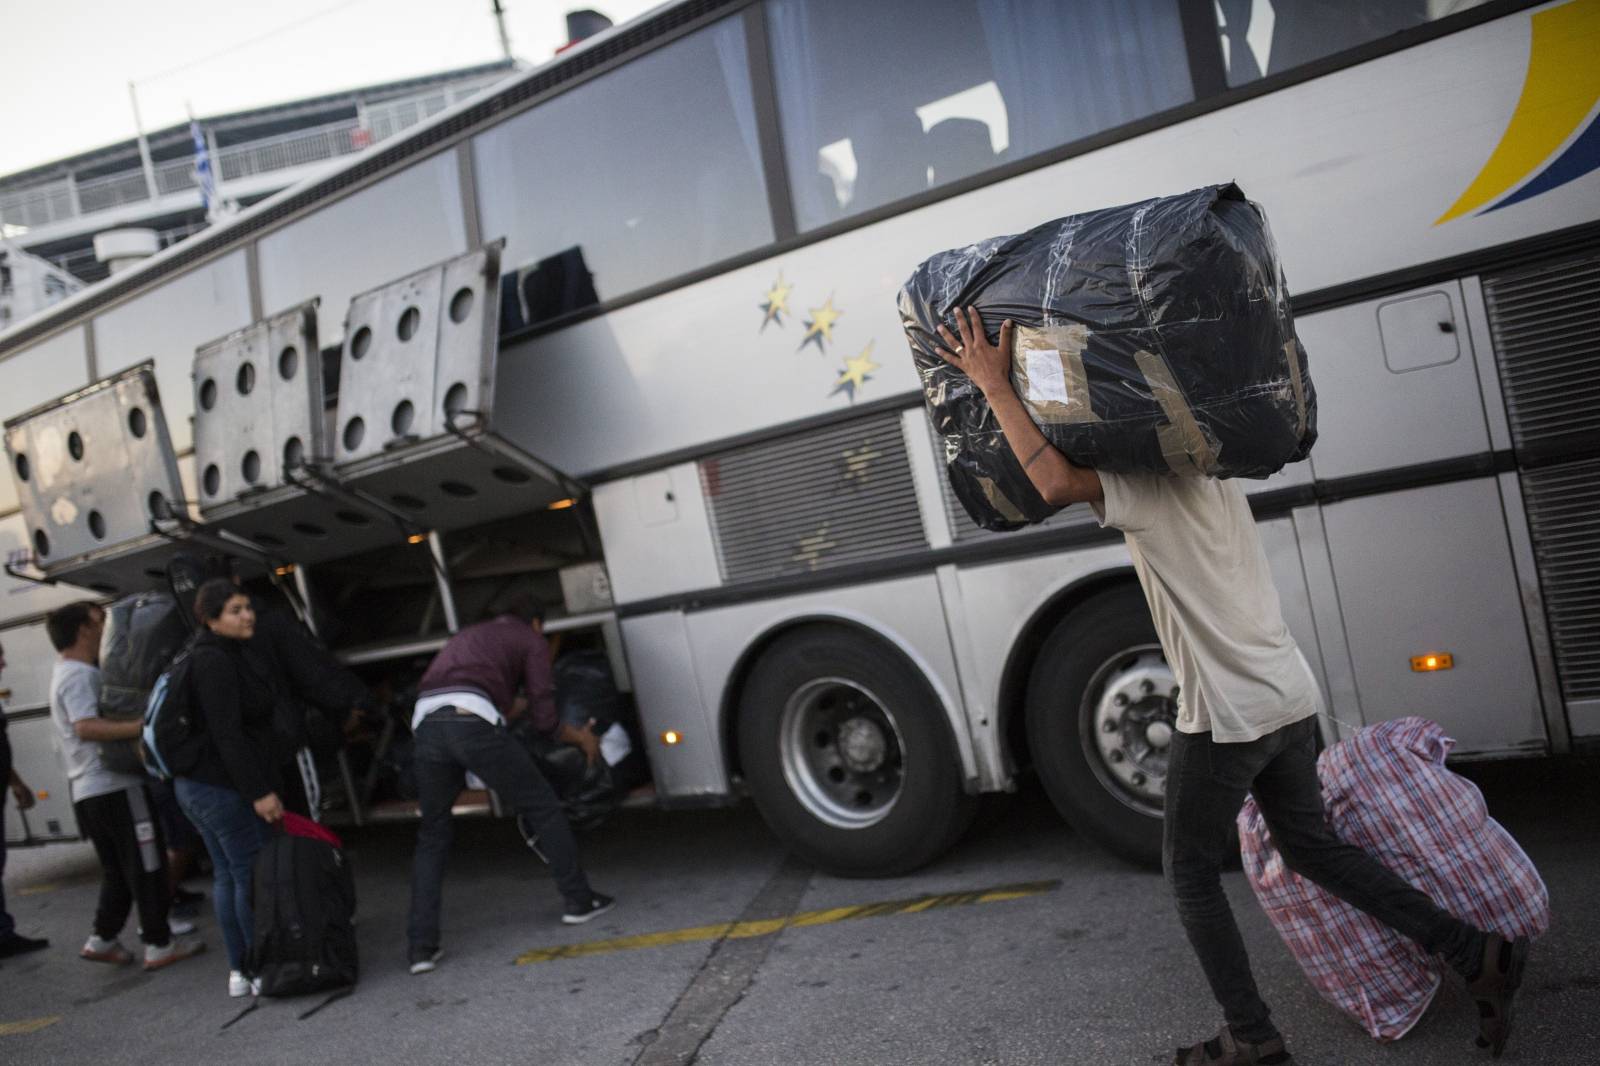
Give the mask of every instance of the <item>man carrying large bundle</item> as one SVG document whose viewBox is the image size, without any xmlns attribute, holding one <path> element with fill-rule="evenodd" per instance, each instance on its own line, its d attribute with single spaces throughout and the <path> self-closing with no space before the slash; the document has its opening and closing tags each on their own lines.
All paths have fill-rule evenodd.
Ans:
<svg viewBox="0 0 1600 1066">
<path fill-rule="evenodd" d="M 1238 482 L 1207 477 L 1100 471 L 1074 464 L 1041 433 L 1012 385 L 1014 322 L 1001 323 L 998 346 L 990 342 L 975 307 L 954 310 L 959 337 L 940 324 L 941 357 L 970 378 L 998 422 L 1006 445 L 1038 496 L 1052 508 L 1088 501 L 1104 525 L 1122 530 L 1163 647 L 1180 683 L 1179 717 L 1169 756 L 1162 861 L 1176 898 L 1179 916 L 1227 1022 L 1216 1037 L 1176 1051 L 1177 1066 L 1293 1063 L 1259 993 L 1220 878 L 1232 826 L 1248 791 L 1253 793 L 1288 867 L 1441 956 L 1466 979 L 1481 1016 L 1480 1041 L 1498 1056 L 1509 1032 L 1511 1000 L 1520 983 L 1529 941 L 1485 932 L 1448 914 L 1361 849 L 1339 841 L 1327 826 L 1316 768 L 1315 716 L 1322 709 L 1314 678 L 1286 626 L 1248 502 Z"/>
</svg>

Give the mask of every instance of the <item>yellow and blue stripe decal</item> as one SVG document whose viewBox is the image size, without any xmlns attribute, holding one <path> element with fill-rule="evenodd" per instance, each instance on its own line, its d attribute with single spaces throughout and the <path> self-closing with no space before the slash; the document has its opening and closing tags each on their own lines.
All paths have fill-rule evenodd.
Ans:
<svg viewBox="0 0 1600 1066">
<path fill-rule="evenodd" d="M 1474 212 L 1489 213 L 1552 190 L 1600 168 L 1600 114 L 1596 110 L 1600 91 L 1600 0 L 1574 0 L 1532 14 L 1530 61 L 1521 96 L 1501 140 L 1475 180 L 1434 225 Z"/>
</svg>

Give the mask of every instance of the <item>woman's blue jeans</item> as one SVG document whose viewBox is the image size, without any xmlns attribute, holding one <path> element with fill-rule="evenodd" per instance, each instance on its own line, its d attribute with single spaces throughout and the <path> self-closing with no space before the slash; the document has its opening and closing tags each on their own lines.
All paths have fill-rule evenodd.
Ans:
<svg viewBox="0 0 1600 1066">
<path fill-rule="evenodd" d="M 235 791 L 187 778 L 178 778 L 175 783 L 178 802 L 201 836 L 214 865 L 214 905 L 232 970 L 243 970 L 253 936 L 252 881 L 254 859 L 269 838 L 267 825 L 255 812 L 252 805 Z"/>
</svg>

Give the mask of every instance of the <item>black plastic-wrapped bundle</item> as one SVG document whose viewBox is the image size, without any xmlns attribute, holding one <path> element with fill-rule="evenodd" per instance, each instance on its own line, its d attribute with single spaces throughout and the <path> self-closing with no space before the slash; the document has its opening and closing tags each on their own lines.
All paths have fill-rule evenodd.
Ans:
<svg viewBox="0 0 1600 1066">
<path fill-rule="evenodd" d="M 1315 398 L 1303 347 L 1295 336 L 1286 287 L 1263 212 L 1233 184 L 1057 219 L 1021 235 L 995 238 L 935 255 L 919 265 L 900 293 L 899 309 L 954 491 L 975 522 L 987 529 L 1006 530 L 1045 520 L 1057 510 L 1038 495 L 1006 441 L 984 397 L 965 374 L 939 357 L 938 324 L 955 331 L 955 309 L 976 306 L 992 342 L 1007 317 L 1016 324 L 1011 378 L 1024 405 L 1047 439 L 1075 463 L 1107 471 L 1260 478 L 1306 456 L 1315 440 Z"/>
</svg>

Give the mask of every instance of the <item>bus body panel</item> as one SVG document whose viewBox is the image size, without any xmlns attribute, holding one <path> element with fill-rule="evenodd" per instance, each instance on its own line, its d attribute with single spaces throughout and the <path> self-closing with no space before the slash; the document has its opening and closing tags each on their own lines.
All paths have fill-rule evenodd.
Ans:
<svg viewBox="0 0 1600 1066">
<path fill-rule="evenodd" d="M 597 485 L 593 492 L 594 509 L 608 563 L 608 573 L 615 602 L 628 603 L 718 586 L 720 575 L 706 503 L 696 464 L 685 463 L 645 475 Z"/>
<path fill-rule="evenodd" d="M 6 842 L 66 840 L 80 836 L 52 720 L 48 714 L 8 718 L 8 731 L 13 751 L 13 767 L 35 794 L 35 806 L 27 812 L 18 811 L 13 797 L 6 800 Z"/>
<path fill-rule="evenodd" d="M 1308 351 L 1315 353 L 1319 436 L 1309 461 L 1318 479 L 1338 478 L 1480 454 L 1491 448 L 1475 363 L 1458 283 L 1452 282 L 1301 317 L 1295 327 Z M 1424 364 L 1397 371 L 1408 359 Z"/>
<path fill-rule="evenodd" d="M 1495 478 L 1480 478 L 1331 503 L 1323 508 L 1342 616 L 1367 724 L 1409 715 L 1438 719 L 1463 753 L 1545 752 L 1548 740 L 1524 620 L 1515 607 L 1520 598 L 1508 540 L 1502 518 L 1499 490 Z M 1416 673 L 1410 665 L 1413 656 L 1450 653 L 1454 668 Z"/>
<path fill-rule="evenodd" d="M 633 682 L 641 728 L 658 796 L 669 798 L 722 797 L 731 793 L 714 701 L 706 699 L 703 685 L 697 676 L 686 616 L 679 610 L 625 619 L 620 622 L 624 648 Z M 681 739 L 668 745 L 662 737 L 671 730 Z"/>
<path fill-rule="evenodd" d="M 758 647 L 773 633 L 806 622 L 834 622 L 866 631 L 901 652 L 928 683 L 957 744 L 963 778 L 976 787 L 978 759 L 974 753 L 975 733 L 960 700 L 960 682 L 937 578 L 931 572 L 885 581 L 859 584 L 693 612 L 685 617 L 694 656 L 692 670 L 699 680 L 705 707 L 737 714 L 737 702 L 731 687 L 738 669 L 746 663 L 750 649 Z M 628 645 L 630 665 L 635 662 L 632 644 Z M 992 744 L 992 739 L 979 732 L 983 743 Z"/>
</svg>

